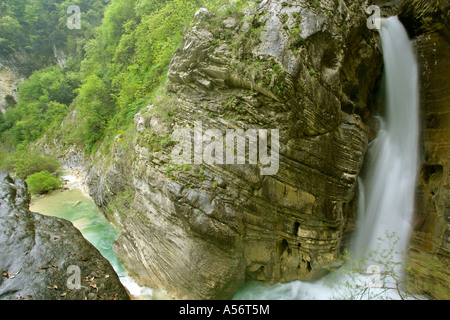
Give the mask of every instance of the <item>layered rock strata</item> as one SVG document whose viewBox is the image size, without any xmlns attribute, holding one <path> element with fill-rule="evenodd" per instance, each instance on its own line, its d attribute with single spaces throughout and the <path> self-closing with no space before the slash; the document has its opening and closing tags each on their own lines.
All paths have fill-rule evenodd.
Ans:
<svg viewBox="0 0 450 320">
<path fill-rule="evenodd" d="M 418 190 L 415 229 L 412 240 L 412 258 L 415 266 L 413 274 L 421 285 L 421 289 L 433 298 L 441 299 L 450 297 L 450 289 L 449 285 L 450 273 L 448 267 L 450 260 L 450 83 L 448 79 L 450 71 L 450 1 L 432 0 L 434 1 L 405 0 L 399 10 L 398 14 L 417 46 L 417 54 L 421 71 L 421 90 L 422 120 L 421 143 L 423 155 L 420 179 L 418 183 Z"/>
<path fill-rule="evenodd" d="M 367 16 L 361 1 L 322 1 L 314 5 L 293 1 L 262 1 L 257 5 L 242 9 L 231 6 L 214 15 L 204 8 L 197 13 L 193 27 L 186 35 L 170 66 L 166 97 L 157 101 L 136 116 L 136 128 L 117 138 L 108 155 L 99 156 L 86 177 L 92 197 L 107 216 L 123 232 L 114 247 L 117 256 L 140 283 L 156 289 L 163 289 L 177 299 L 215 299 L 230 298 L 241 284 L 249 280 L 260 280 L 271 284 L 296 280 L 313 280 L 324 274 L 341 249 L 348 213 L 355 195 L 356 179 L 360 171 L 368 144 L 370 130 L 365 124 L 371 117 L 370 105 L 371 95 L 381 72 L 381 56 L 373 31 L 366 27 Z M 280 154 L 278 171 L 273 175 L 261 175 L 261 164 L 176 164 L 170 156 L 175 144 L 170 138 L 174 130 L 194 126 L 201 123 L 203 131 L 213 129 L 225 135 L 227 129 L 279 130 Z M 202 146 L 206 147 L 210 141 L 204 140 Z"/>
</svg>

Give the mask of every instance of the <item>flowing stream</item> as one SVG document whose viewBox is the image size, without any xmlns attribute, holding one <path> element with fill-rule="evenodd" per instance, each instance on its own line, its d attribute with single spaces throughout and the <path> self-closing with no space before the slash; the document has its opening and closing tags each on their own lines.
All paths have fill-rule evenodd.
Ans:
<svg viewBox="0 0 450 320">
<path fill-rule="evenodd" d="M 324 299 L 339 298 L 346 299 L 383 298 L 400 299 L 399 290 L 389 289 L 400 282 L 400 278 L 392 279 L 380 276 L 390 270 L 395 272 L 396 278 L 401 267 L 409 242 L 412 221 L 416 179 L 418 170 L 419 104 L 418 69 L 414 49 L 405 29 L 397 16 L 382 20 L 380 32 L 383 50 L 385 74 L 386 108 L 384 117 L 380 119 L 381 129 L 377 138 L 370 144 L 367 159 L 368 173 L 358 180 L 358 194 L 359 202 L 357 227 L 351 250 L 352 259 L 349 268 L 342 268 L 314 283 L 298 281 L 272 286 L 265 286 L 258 283 L 252 283 L 245 286 L 236 294 L 235 299 Z M 352 271 L 363 264 L 366 272 L 356 274 Z"/>
<path fill-rule="evenodd" d="M 73 176 L 67 175 L 62 178 L 68 180 L 67 188 L 70 190 L 62 192 L 58 191 L 44 196 L 32 199 L 30 209 L 30 211 L 66 219 L 72 222 L 75 227 L 79 230 L 88 241 L 96 247 L 105 258 L 109 261 L 120 278 L 121 282 L 135 299 L 152 299 L 154 292 L 150 289 L 145 287 L 141 287 L 130 278 L 126 270 L 116 257 L 113 251 L 112 245 L 115 240 L 120 234 L 106 219 L 97 209 L 92 200 L 83 193 L 77 179 Z"/>
</svg>

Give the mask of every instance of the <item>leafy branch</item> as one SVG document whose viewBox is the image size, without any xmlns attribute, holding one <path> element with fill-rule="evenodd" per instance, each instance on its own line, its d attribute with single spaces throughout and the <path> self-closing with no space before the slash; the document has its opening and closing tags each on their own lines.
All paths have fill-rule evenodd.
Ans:
<svg viewBox="0 0 450 320">
<path fill-rule="evenodd" d="M 359 300 L 394 299 L 398 300 L 417 299 L 423 299 L 424 297 L 412 291 L 414 275 L 409 265 L 409 258 L 402 252 L 397 251 L 396 248 L 400 239 L 395 233 L 386 231 L 386 238 L 378 238 L 378 244 L 376 248 L 370 251 L 364 248 L 356 255 L 345 249 L 339 261 L 340 267 L 332 269 L 337 272 L 334 288 L 335 290 L 334 299 Z"/>
</svg>

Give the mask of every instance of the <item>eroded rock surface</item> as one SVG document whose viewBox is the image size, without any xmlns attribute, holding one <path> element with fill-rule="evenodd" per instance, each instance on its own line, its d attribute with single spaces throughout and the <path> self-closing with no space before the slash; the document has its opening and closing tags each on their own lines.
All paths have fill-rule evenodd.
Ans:
<svg viewBox="0 0 450 320">
<path fill-rule="evenodd" d="M 262 1 L 253 8 L 215 15 L 204 9 L 197 14 L 193 28 L 188 33 L 170 65 L 167 98 L 136 116 L 136 128 L 116 141 L 114 146 L 106 151 L 114 161 L 106 161 L 106 156 L 100 156 L 90 170 L 86 181 L 97 204 L 122 232 L 114 247 L 117 256 L 141 284 L 166 291 L 175 298 L 202 299 L 230 298 L 245 280 L 259 280 L 271 283 L 316 279 L 325 273 L 329 265 L 333 263 L 342 245 L 347 215 L 355 194 L 356 179 L 361 168 L 369 139 L 369 129 L 365 123 L 371 118 L 370 97 L 381 72 L 381 56 L 373 32 L 366 27 L 367 16 L 361 1 L 321 1 L 319 6 L 308 6 L 304 2 Z M 280 154 L 279 171 L 274 175 L 262 176 L 259 165 L 217 165 L 205 164 L 177 165 L 170 159 L 174 144 L 168 138 L 175 129 L 193 125 L 201 121 L 203 131 L 214 129 L 225 134 L 227 129 L 278 129 L 280 134 Z"/>
<path fill-rule="evenodd" d="M 450 295 L 449 281 L 450 277 L 448 266 L 450 262 L 450 115 L 450 83 L 448 79 L 450 71 L 450 1 L 435 0 L 431 1 L 413 0 L 405 0 L 399 10 L 399 16 L 417 45 L 417 54 L 421 69 L 421 85 L 422 123 L 421 139 L 423 154 L 423 160 L 418 187 L 416 223 L 412 241 L 412 257 L 415 265 L 414 274 L 423 283 L 422 288 L 430 297 L 441 299 L 449 299 Z"/>
<path fill-rule="evenodd" d="M 14 107 L 18 101 L 18 87 L 19 83 L 23 81 L 24 77 L 20 73 L 14 66 L 14 63 L 11 62 L 0 57 L 0 113 L 5 113 L 7 109 Z"/>
</svg>

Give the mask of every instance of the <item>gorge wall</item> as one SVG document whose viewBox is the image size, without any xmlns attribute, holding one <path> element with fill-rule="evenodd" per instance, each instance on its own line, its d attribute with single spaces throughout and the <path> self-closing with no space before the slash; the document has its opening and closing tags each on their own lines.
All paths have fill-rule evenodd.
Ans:
<svg viewBox="0 0 450 320">
<path fill-rule="evenodd" d="M 309 3 L 266 0 L 244 10 L 230 8 L 215 16 L 205 8 L 198 12 L 193 25 L 173 59 L 168 74 L 169 80 L 162 93 L 135 117 L 135 127 L 117 136 L 113 143 L 101 146 L 97 153 L 87 160 L 74 148 L 64 149 L 58 141 L 48 151 L 56 148 L 64 163 L 77 168 L 82 167 L 89 192 L 102 212 L 122 233 L 114 248 L 116 255 L 140 284 L 165 291 L 176 299 L 224 299 L 232 297 L 237 288 L 248 280 L 260 280 L 271 284 L 296 280 L 313 280 L 322 276 L 335 261 L 354 229 L 356 180 L 362 168 L 368 144 L 378 130 L 371 120 L 377 109 L 374 93 L 378 88 L 383 66 L 377 31 L 366 28 L 368 1 L 324 1 Z M 449 256 L 449 168 L 448 73 L 449 64 L 448 1 L 383 1 L 372 2 L 381 6 L 383 16 L 398 14 L 417 44 L 419 61 L 422 66 L 423 151 L 424 155 L 421 178 L 418 184 L 417 212 L 411 252 L 418 280 L 432 281 L 441 290 L 422 288 L 430 297 L 446 297 L 448 272 L 445 267 Z M 202 164 L 178 165 L 171 160 L 171 152 L 174 146 L 171 135 L 176 130 L 202 122 L 203 131 L 214 128 L 224 134 L 227 129 L 280 129 L 280 161 L 278 174 L 262 177 L 259 165 L 218 165 Z M 430 268 L 430 261 L 438 261 L 438 269 Z M 74 111 L 66 121 L 77 119 Z"/>
<path fill-rule="evenodd" d="M 413 234 L 411 256 L 413 260 L 418 281 L 422 282 L 423 289 L 430 297 L 450 299 L 450 291 L 448 285 L 450 274 L 448 267 L 450 255 L 450 105 L 450 83 L 448 79 L 450 72 L 450 1 L 442 1 L 438 0 L 430 1 L 406 0 L 397 13 L 416 43 L 418 59 L 421 66 L 421 75 L 422 137 L 421 135 L 423 159 L 417 194 L 415 230 Z"/>
<path fill-rule="evenodd" d="M 107 150 L 100 149 L 85 179 L 92 197 L 104 213 L 123 232 L 114 247 L 117 256 L 141 284 L 166 291 L 175 298 L 200 299 L 230 298 L 245 280 L 260 280 L 270 283 L 317 279 L 334 263 L 348 229 L 347 220 L 355 195 L 356 179 L 362 166 L 371 131 L 369 125 L 371 96 L 381 72 L 381 58 L 374 32 L 366 27 L 367 16 L 361 1 L 323 1 L 314 6 L 304 3 L 277 1 L 263 1 L 242 11 L 230 9 L 225 14 L 213 15 L 204 8 L 197 13 L 195 22 L 172 61 L 168 75 L 169 79 L 164 96 L 135 117 L 137 127 L 116 138 L 113 147 Z M 259 165 L 178 165 L 172 162 L 170 155 L 173 145 L 169 136 L 175 129 L 193 125 L 202 121 L 203 130 L 216 129 L 223 133 L 228 129 L 280 129 L 280 160 L 278 174 L 262 177 Z"/>
<path fill-rule="evenodd" d="M 9 59 L 4 59 L 0 57 L 0 112 L 4 114 L 8 108 L 12 108 L 18 101 L 18 84 L 24 80 L 24 77 L 22 73 L 16 66 L 18 63 Z"/>
</svg>

